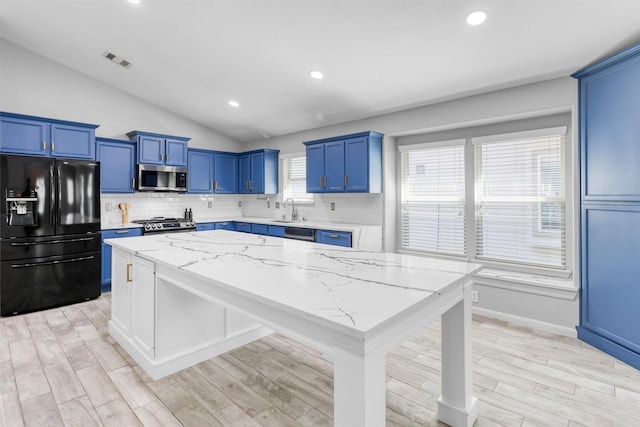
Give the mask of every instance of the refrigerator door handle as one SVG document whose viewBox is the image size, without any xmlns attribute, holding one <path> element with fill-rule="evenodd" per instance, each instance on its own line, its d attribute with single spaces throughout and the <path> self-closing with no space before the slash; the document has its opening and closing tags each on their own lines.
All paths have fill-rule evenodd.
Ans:
<svg viewBox="0 0 640 427">
<path fill-rule="evenodd" d="M 55 219 L 56 199 L 55 197 L 56 193 L 56 186 L 54 170 L 54 165 L 52 164 L 49 169 L 50 169 L 50 178 L 49 193 L 51 205 L 49 210 L 50 224 L 53 226 Z"/>
<path fill-rule="evenodd" d="M 52 265 L 66 263 L 82 261 L 90 260 L 94 259 L 94 256 L 90 256 L 86 257 L 81 257 L 64 260 L 60 260 L 44 262 L 36 263 L 12 264 L 11 263 L 11 268 L 20 268 L 35 267 L 45 265 Z"/>
<path fill-rule="evenodd" d="M 60 188 L 61 184 L 61 167 L 59 164 L 57 167 L 57 172 L 56 193 L 58 194 L 57 211 L 57 218 L 56 223 L 58 226 L 61 224 L 62 214 L 62 189 Z"/>
<path fill-rule="evenodd" d="M 9 245 L 14 247 L 25 246 L 31 246 L 45 244 L 52 244 L 65 243 L 85 241 L 90 241 L 94 239 L 94 237 L 87 237 L 85 238 L 81 238 L 67 239 L 47 241 L 37 242 L 25 242 L 15 243 L 13 242 Z"/>
</svg>

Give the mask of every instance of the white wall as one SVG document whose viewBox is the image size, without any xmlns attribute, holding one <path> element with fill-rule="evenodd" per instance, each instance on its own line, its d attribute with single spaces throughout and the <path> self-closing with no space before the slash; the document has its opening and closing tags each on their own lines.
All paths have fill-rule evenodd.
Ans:
<svg viewBox="0 0 640 427">
<path fill-rule="evenodd" d="M 395 138 L 398 136 L 439 131 L 567 112 L 572 113 L 572 133 L 568 139 L 573 148 L 570 161 L 574 167 L 572 182 L 576 197 L 568 210 L 569 232 L 572 238 L 574 253 L 577 246 L 577 200 L 578 190 L 576 117 L 577 105 L 577 82 L 569 77 L 556 79 L 497 91 L 333 126 L 324 127 L 274 138 L 260 140 L 245 144 L 245 149 L 263 147 L 280 149 L 282 153 L 299 152 L 305 150 L 301 142 L 339 135 L 371 130 L 386 134 L 383 141 L 384 165 L 384 201 L 380 206 L 384 220 L 384 246 L 387 251 L 396 250 L 397 222 L 397 179 L 399 168 Z M 518 285 L 499 287 L 489 287 L 478 284 L 475 288 L 481 292 L 480 302 L 477 306 L 484 315 L 490 315 L 515 322 L 570 335 L 575 335 L 574 327 L 578 321 L 578 307 L 577 288 L 578 278 L 577 259 L 574 259 L 572 267 L 573 275 L 569 285 L 572 289 L 556 293 L 530 287 L 519 291 Z"/>
<path fill-rule="evenodd" d="M 239 151 L 239 144 L 229 137 L 122 91 L 0 38 L 0 110 L 2 111 L 100 125 L 95 132 L 97 136 L 127 140 L 126 133 L 135 130 L 140 130 L 179 136 L 190 137 L 189 147 L 235 151 Z"/>
</svg>

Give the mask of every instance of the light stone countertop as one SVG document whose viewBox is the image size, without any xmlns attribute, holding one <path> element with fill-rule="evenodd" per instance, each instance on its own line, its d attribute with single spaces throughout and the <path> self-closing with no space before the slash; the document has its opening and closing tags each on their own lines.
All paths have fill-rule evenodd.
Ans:
<svg viewBox="0 0 640 427">
<path fill-rule="evenodd" d="M 112 224 L 103 224 L 101 225 L 101 229 L 102 231 L 107 230 L 114 230 L 128 228 L 142 228 L 143 226 L 142 224 L 132 223 L 118 224 L 114 223 Z"/>
<path fill-rule="evenodd" d="M 363 336 L 377 326 L 391 321 L 410 307 L 431 298 L 437 298 L 440 292 L 465 280 L 482 268 L 476 264 L 388 253 L 362 251 L 266 236 L 216 230 L 212 231 L 167 234 L 105 240 L 108 244 L 164 266 L 195 275 L 212 283 L 212 291 L 215 285 L 248 296 L 252 299 L 356 336 Z"/>
</svg>

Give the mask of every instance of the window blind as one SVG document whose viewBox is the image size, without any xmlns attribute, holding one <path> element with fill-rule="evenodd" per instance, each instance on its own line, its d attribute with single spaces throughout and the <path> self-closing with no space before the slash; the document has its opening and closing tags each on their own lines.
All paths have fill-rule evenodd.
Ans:
<svg viewBox="0 0 640 427">
<path fill-rule="evenodd" d="M 566 268 L 566 243 L 564 134 L 556 134 L 517 138 L 498 138 L 484 137 L 473 140 L 475 153 L 475 213 L 476 235 L 476 258 L 481 259 L 555 268 Z"/>
<path fill-rule="evenodd" d="M 306 192 L 306 157 L 302 156 L 300 157 L 294 157 L 282 158 L 283 184 L 283 201 L 290 197 L 296 202 L 313 202 L 313 194 Z"/>
<path fill-rule="evenodd" d="M 455 255 L 464 255 L 465 249 L 465 188 L 464 141 L 451 141 L 452 144 L 436 143 L 431 147 L 425 143 L 408 149 L 402 146 L 401 223 L 401 245 L 403 249 Z"/>
</svg>

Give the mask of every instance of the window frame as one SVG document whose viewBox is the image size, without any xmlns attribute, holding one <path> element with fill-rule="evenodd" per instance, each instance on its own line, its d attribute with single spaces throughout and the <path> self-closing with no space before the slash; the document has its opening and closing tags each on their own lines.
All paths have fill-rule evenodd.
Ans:
<svg viewBox="0 0 640 427">
<path fill-rule="evenodd" d="M 397 139 L 396 167 L 398 171 L 396 212 L 397 252 L 414 255 L 479 263 L 488 268 L 519 273 L 569 279 L 575 270 L 575 248 L 577 244 L 575 226 L 575 209 L 577 189 L 574 189 L 576 165 L 575 141 L 571 132 L 573 125 L 572 117 L 568 111 L 553 114 L 549 116 L 534 117 L 510 122 L 498 122 L 466 128 L 454 128 L 444 131 L 403 136 Z M 549 129 L 555 129 L 564 135 L 563 170 L 565 230 L 565 269 L 482 259 L 476 258 L 475 179 L 475 158 L 474 141 L 481 141 L 487 138 L 494 140 L 498 138 L 510 139 L 516 137 L 524 138 L 538 135 L 541 131 L 549 133 Z M 465 256 L 445 255 L 436 253 L 402 249 L 402 151 L 422 146 L 435 146 L 462 137 L 465 141 L 465 169 L 466 207 Z M 503 130 L 514 130 L 504 134 Z"/>
<path fill-rule="evenodd" d="M 280 180 L 279 188 L 282 198 L 282 202 L 288 198 L 285 194 L 285 185 L 287 181 L 284 172 L 284 162 L 288 160 L 297 158 L 301 158 L 306 160 L 306 152 L 297 152 L 295 153 L 281 154 L 278 164 Z M 293 199 L 296 205 L 315 205 L 315 193 L 307 193 L 310 197 L 310 199 L 301 200 L 297 200 Z M 306 170 L 305 172 L 305 178 L 301 179 L 305 184 L 306 189 Z"/>
</svg>

